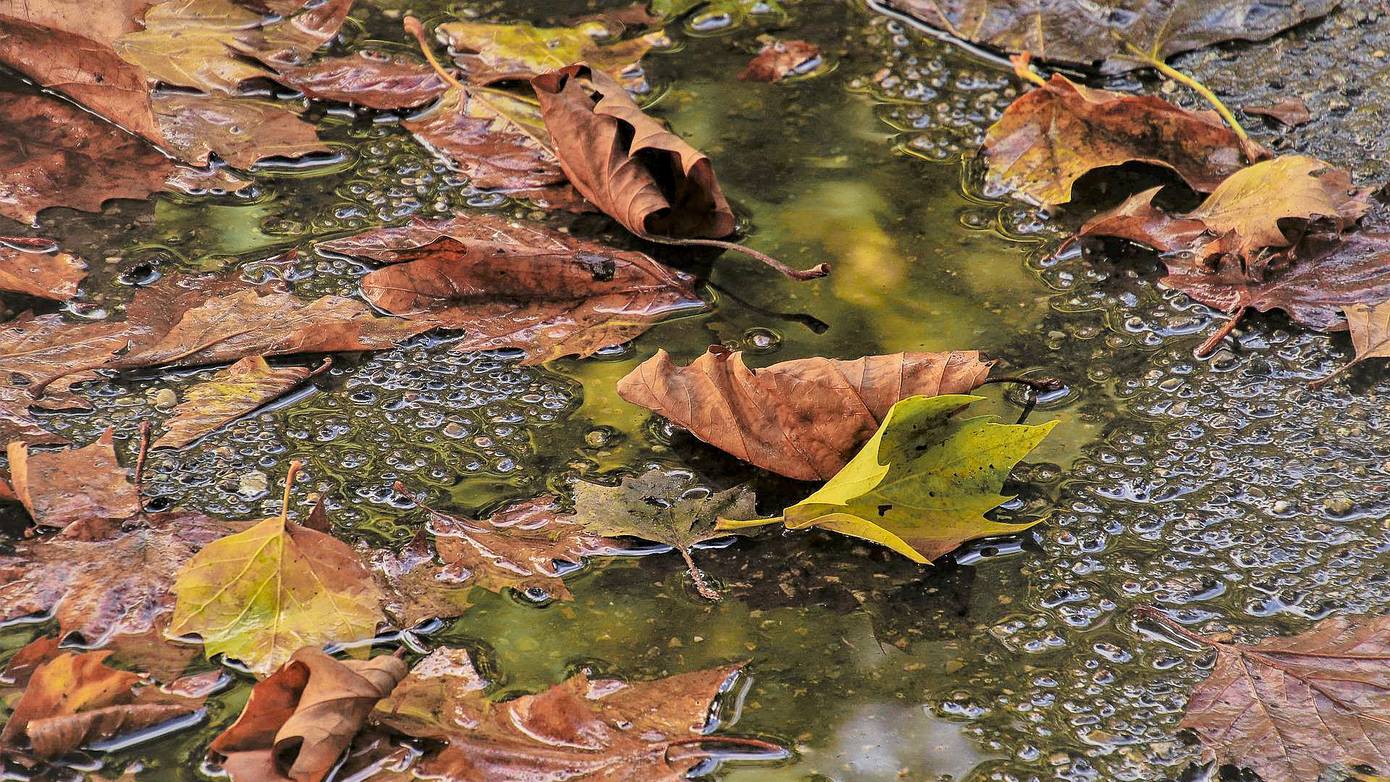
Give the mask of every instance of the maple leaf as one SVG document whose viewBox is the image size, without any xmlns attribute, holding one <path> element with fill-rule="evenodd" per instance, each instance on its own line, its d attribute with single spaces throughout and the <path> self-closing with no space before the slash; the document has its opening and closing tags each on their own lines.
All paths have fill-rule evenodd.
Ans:
<svg viewBox="0 0 1390 782">
<path fill-rule="evenodd" d="M 1311 630 L 1295 636 L 1269 638 L 1252 645 L 1216 641 L 1186 629 L 1153 606 L 1143 606 L 1137 613 L 1155 620 L 1182 637 L 1217 651 L 1216 662 L 1209 675 L 1192 691 L 1181 727 L 1192 730 L 1218 762 L 1252 770 L 1265 782 L 1300 782 L 1316 779 L 1331 765 L 1369 764 L 1383 771 L 1390 768 L 1390 725 L 1383 716 L 1390 703 L 1390 617 L 1333 617 L 1317 622 Z"/>
<path fill-rule="evenodd" d="M 607 26 L 598 22 L 583 23 L 572 28 L 535 26 L 527 23 L 501 24 L 467 21 L 455 21 L 438 25 L 436 36 L 454 52 L 457 64 L 464 69 L 468 81 L 479 85 L 514 80 L 522 81 L 577 62 L 584 62 L 610 76 L 632 92 L 650 91 L 639 61 L 654 47 L 669 47 L 672 41 L 660 30 L 623 40 L 607 42 L 603 40 L 610 32 Z"/>
<path fill-rule="evenodd" d="M 719 596 L 693 561 L 691 550 L 700 543 L 731 535 L 728 531 L 715 530 L 716 518 L 745 519 L 756 515 L 755 496 L 746 486 L 739 486 L 716 493 L 708 493 L 691 486 L 686 478 L 658 469 L 653 469 L 639 476 L 623 478 L 617 486 L 610 487 L 582 482 L 575 486 L 575 516 L 584 527 L 595 534 L 609 537 L 628 536 L 669 545 L 681 554 L 698 592 L 707 599 L 718 600 Z"/>
<path fill-rule="evenodd" d="M 289 492 L 300 466 L 294 461 L 287 476 L 282 514 L 261 521 L 247 529 L 209 543 L 181 568 L 173 587 L 176 602 L 169 632 L 174 635 L 199 635 L 208 657 L 221 653 L 240 660 L 256 673 L 268 673 L 286 661 L 299 647 L 369 639 L 384 618 L 379 605 L 382 596 L 371 575 L 352 548 L 328 534 L 288 521 Z"/>
<path fill-rule="evenodd" d="M 356 236 L 319 244 L 321 250 L 399 264 L 369 273 L 361 282 L 365 298 L 383 310 L 429 326 L 464 330 L 465 337 L 454 348 L 463 351 L 511 348 L 526 351 L 525 364 L 535 364 L 568 355 L 589 356 L 600 348 L 632 340 L 660 319 L 703 307 L 689 275 L 666 268 L 640 252 L 616 250 L 539 226 L 516 223 L 483 214 L 434 222 L 415 220 L 402 227 L 375 229 Z"/>
<path fill-rule="evenodd" d="M 329 368 L 331 361 L 327 360 L 314 370 L 304 367 L 271 368 L 263 356 L 249 356 L 220 371 L 207 381 L 194 386 L 185 393 L 183 401 L 176 407 L 163 435 L 153 444 L 152 448 L 177 448 L 182 447 L 276 399 L 308 378 L 321 373 Z"/>
<path fill-rule="evenodd" d="M 745 521 L 721 519 L 717 528 L 730 531 L 779 522 L 791 529 L 818 527 L 878 543 L 924 565 L 975 538 L 1021 532 L 1032 524 L 1003 524 L 986 519 L 983 514 L 1012 498 L 998 495 L 1012 467 L 1044 439 L 1057 422 L 1034 426 L 997 424 L 984 417 L 963 419 L 954 415 L 981 397 L 961 395 L 912 396 L 895 403 L 877 432 L 845 467 L 817 491 L 774 518 Z"/>
<path fill-rule="evenodd" d="M 756 466 L 797 480 L 826 480 L 840 470 L 879 427 L 893 404 L 908 396 L 966 393 L 983 384 L 993 362 L 982 361 L 978 352 L 902 353 L 845 361 L 817 357 L 783 362 L 762 369 L 748 370 L 740 353 L 713 348 L 687 367 L 678 367 L 663 349 L 618 381 L 618 393 L 623 399 L 656 412 L 690 431 L 694 436 Z"/>
<path fill-rule="evenodd" d="M 819 47 L 803 40 L 782 40 L 770 39 L 763 46 L 758 53 L 739 76 L 740 80 L 771 82 L 779 82 L 789 77 L 805 75 L 821 67 L 824 61 Z"/>
<path fill-rule="evenodd" d="M 32 452 L 25 442 L 11 442 L 7 448 L 11 481 L 15 494 L 38 526 L 64 529 L 77 522 L 126 519 L 141 511 L 141 504 L 135 487 L 117 461 L 113 445 L 113 430 L 107 429 L 98 440 L 84 447 L 57 451 Z"/>
<path fill-rule="evenodd" d="M 77 295 L 79 284 L 86 278 L 87 268 L 85 263 L 71 254 L 59 251 L 54 243 L 45 239 L 0 236 L 0 290 L 53 300 L 62 301 Z"/>
<path fill-rule="evenodd" d="M 360 50 L 346 56 L 325 58 L 304 65 L 279 67 L 276 80 L 314 99 L 354 104 L 378 110 L 394 110 L 418 107 L 432 101 L 447 89 L 445 81 L 426 64 L 405 56 L 372 50 Z"/>
<path fill-rule="evenodd" d="M 389 694 L 407 673 L 407 666 L 398 656 L 386 655 L 363 661 L 338 661 L 317 648 L 306 647 L 296 651 L 284 665 L 254 687 L 237 721 L 213 740 L 209 751 L 223 758 L 222 765 L 234 782 L 269 782 L 273 780 L 293 780 L 297 782 L 319 782 L 328 776 L 378 701 Z"/>
</svg>

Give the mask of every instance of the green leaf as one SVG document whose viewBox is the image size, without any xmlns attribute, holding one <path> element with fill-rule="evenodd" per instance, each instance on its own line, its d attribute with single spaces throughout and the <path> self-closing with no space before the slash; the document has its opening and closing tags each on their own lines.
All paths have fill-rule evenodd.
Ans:
<svg viewBox="0 0 1390 782">
<path fill-rule="evenodd" d="M 782 517 L 741 522 L 721 518 L 717 529 L 731 531 L 780 521 L 793 530 L 814 526 L 880 543 L 919 563 L 927 563 L 972 539 L 1018 532 L 1034 524 L 1003 524 L 986 519 L 982 514 L 1012 498 L 998 494 L 1012 467 L 1043 440 L 1056 422 L 1035 426 L 998 424 L 985 417 L 963 419 L 953 415 L 981 397 L 963 395 L 913 396 L 894 404 L 877 433 L 847 465 L 818 491 L 785 511 Z"/>
</svg>

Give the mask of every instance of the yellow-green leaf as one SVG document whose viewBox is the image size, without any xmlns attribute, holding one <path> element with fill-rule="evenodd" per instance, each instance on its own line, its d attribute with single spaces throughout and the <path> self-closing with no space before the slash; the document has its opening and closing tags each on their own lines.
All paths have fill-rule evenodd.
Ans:
<svg viewBox="0 0 1390 782">
<path fill-rule="evenodd" d="M 780 522 L 793 529 L 815 526 L 879 543 L 917 562 L 926 563 L 975 538 L 1019 532 L 1032 524 L 1009 524 L 990 521 L 982 514 L 1012 498 L 998 494 L 1012 467 L 1043 440 L 1056 422 L 1034 426 L 997 424 L 985 417 L 961 418 L 953 415 L 981 397 L 963 395 L 913 396 L 895 403 L 878 431 L 852 460 L 817 492 L 784 511 L 784 516 L 745 522 L 720 519 L 720 529 L 732 530 L 754 525 Z"/>
<path fill-rule="evenodd" d="M 467 80 L 480 85 L 506 80 L 524 80 L 578 62 L 586 62 L 593 68 L 604 72 L 621 82 L 629 91 L 644 92 L 648 88 L 639 62 L 652 47 L 669 45 L 670 39 L 660 30 L 629 39 L 609 42 L 602 39 L 610 32 L 606 26 L 597 22 L 585 23 L 572 28 L 548 28 L 525 24 L 495 24 L 459 21 L 438 26 L 438 35 L 455 51 L 460 52 L 455 61 L 467 71 Z"/>
</svg>

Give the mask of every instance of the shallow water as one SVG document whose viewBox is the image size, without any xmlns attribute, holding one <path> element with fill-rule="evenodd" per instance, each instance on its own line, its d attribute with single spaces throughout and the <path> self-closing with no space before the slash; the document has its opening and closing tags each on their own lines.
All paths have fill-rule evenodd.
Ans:
<svg viewBox="0 0 1390 782">
<path fill-rule="evenodd" d="M 1197 361 L 1191 350 L 1213 326 L 1212 313 L 1158 286 L 1154 259 L 1110 248 L 1053 258 L 1050 251 L 1084 211 L 1051 218 L 981 192 L 971 160 L 983 130 L 1019 90 L 1007 71 L 852 3 L 804 0 L 720 29 L 699 18 L 670 29 L 675 45 L 645 59 L 655 112 L 711 158 L 756 247 L 799 267 L 830 261 L 830 279 L 795 283 L 728 253 L 708 273 L 708 311 L 664 323 L 600 357 L 526 368 L 504 354 L 451 354 L 447 337 L 421 337 L 393 351 L 341 360 L 314 387 L 180 451 L 152 453 L 146 475 L 151 497 L 220 516 L 251 519 L 278 511 L 277 485 L 293 458 L 307 462 L 299 496 L 323 493 L 340 536 L 380 545 L 407 541 L 423 516 L 390 487 L 399 479 L 443 509 L 475 513 L 565 487 L 574 477 L 610 478 L 656 465 L 693 470 L 714 487 L 753 479 L 767 511 L 804 489 L 744 467 L 617 398 L 613 383 L 660 347 L 685 363 L 715 342 L 746 350 L 753 365 L 815 355 L 842 357 L 907 350 L 985 349 L 1015 374 L 1030 370 L 1064 379 L 1069 391 L 1032 409 L 1029 421 L 1062 420 L 1054 435 L 1015 474 L 1025 509 L 1056 508 L 1048 521 L 1021 537 L 977 543 L 926 569 L 881 549 L 825 533 L 772 533 L 696 553 L 726 597 L 716 604 L 698 598 L 677 555 L 597 560 L 568 581 L 575 601 L 545 604 L 485 593 L 465 616 L 420 635 L 421 644 L 467 646 L 496 677 L 498 696 L 538 690 L 580 669 L 637 680 L 747 659 L 752 683 L 740 702 L 720 705 L 725 728 L 784 742 L 793 752 L 784 762 L 723 765 L 712 774 L 727 780 L 1134 780 L 1203 778 L 1199 753 L 1175 732 L 1186 695 L 1210 661 L 1131 620 L 1131 607 L 1156 602 L 1205 631 L 1233 629 L 1244 639 L 1301 630 L 1325 615 L 1390 609 L 1385 519 L 1390 513 L 1390 380 L 1370 366 L 1316 392 L 1306 386 L 1348 356 L 1347 338 L 1306 333 L 1275 316 L 1249 319 L 1234 347 Z M 532 209 L 469 190 L 396 125 L 317 105 L 322 135 L 338 144 L 341 159 L 301 168 L 266 166 L 252 199 L 119 201 L 98 216 L 49 209 L 43 231 L 91 261 L 95 271 L 73 317 L 114 315 L 147 270 L 237 269 L 249 279 L 289 279 L 298 293 L 354 293 L 360 265 L 314 253 L 313 242 L 404 218 L 482 209 L 528 218 Z M 139 420 L 161 420 L 152 400 L 158 389 L 182 390 L 212 370 L 114 378 L 83 387 L 96 412 L 52 415 L 45 424 L 81 443 L 113 425 L 128 457 Z M 237 715 L 251 681 L 212 699 L 205 724 L 135 748 L 97 756 L 111 772 L 138 762 L 140 780 L 196 779 L 207 740 Z M 1349 34 L 1370 46 L 1390 23 L 1359 10 L 1295 31 L 1287 41 L 1192 55 L 1180 61 L 1221 87 L 1222 61 L 1257 62 L 1278 46 L 1316 54 Z M 775 86 L 737 81 L 760 31 L 821 44 L 832 68 L 816 77 Z M 1372 177 L 1363 146 L 1334 143 L 1369 119 L 1332 115 L 1285 141 Z M 590 10 L 584 2 L 430 4 L 427 25 L 464 10 L 483 19 L 555 22 Z M 340 48 L 398 40 L 399 3 L 360 0 Z M 619 245 L 629 241 L 604 219 L 537 217 Z M 1016 420 L 1023 400 L 988 385 L 988 412 Z M 0 630 L 0 650 L 14 650 L 48 628 L 31 623 Z M 1117 200 L 1110 179 L 1089 182 L 1095 208 Z M 699 260 L 647 247 L 657 258 L 705 272 Z"/>
</svg>

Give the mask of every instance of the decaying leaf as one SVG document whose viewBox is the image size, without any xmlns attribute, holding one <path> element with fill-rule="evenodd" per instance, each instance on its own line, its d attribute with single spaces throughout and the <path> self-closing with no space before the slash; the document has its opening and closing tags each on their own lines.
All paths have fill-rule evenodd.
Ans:
<svg viewBox="0 0 1390 782">
<path fill-rule="evenodd" d="M 1084 87 L 1056 74 L 1044 85 L 1017 98 L 987 133 L 983 149 L 988 164 L 987 185 L 1046 207 L 1070 202 L 1073 184 L 1084 174 L 1099 168 L 1137 162 L 1169 167 L 1198 192 L 1210 192 L 1244 166 L 1242 141 L 1212 111 L 1191 112 L 1154 96 L 1126 94 Z"/>
<path fill-rule="evenodd" d="M 880 426 L 892 405 L 909 396 L 966 393 L 982 385 L 992 364 L 981 360 L 978 352 L 908 353 L 866 357 L 850 361 L 816 358 L 787 361 L 757 370 L 748 370 L 739 353 L 713 348 L 687 367 L 677 367 L 664 349 L 625 376 L 618 384 L 618 394 L 627 401 L 648 408 L 689 430 L 694 436 L 756 466 L 799 480 L 826 480 L 838 473 Z"/>
<path fill-rule="evenodd" d="M 1021 532 L 1031 524 L 1006 524 L 988 520 L 983 514 L 1011 499 L 998 494 L 1014 465 L 1042 441 L 1057 422 L 1034 426 L 997 424 L 984 417 L 964 419 L 955 415 L 980 397 L 956 395 L 909 397 L 893 405 L 878 432 L 837 475 L 806 499 L 786 509 L 781 517 L 741 522 L 721 519 L 718 529 L 731 531 L 779 521 L 792 530 L 814 526 L 878 543 L 924 565 L 975 538 Z"/>
<path fill-rule="evenodd" d="M 541 693 L 497 703 L 486 698 L 486 685 L 463 650 L 440 648 L 421 661 L 374 712 L 373 719 L 407 736 L 445 741 L 444 749 L 428 753 L 415 770 L 421 776 L 460 782 L 535 779 L 565 782 L 630 779 L 648 782 L 681 782 L 687 773 L 719 747 L 742 747 L 765 753 L 780 752 L 781 748 L 768 742 L 702 733 L 712 703 L 739 671 L 739 666 L 729 666 L 636 683 L 591 679 L 584 672 Z"/>
<path fill-rule="evenodd" d="M 804 75 L 820 67 L 823 62 L 820 47 L 802 40 L 779 40 L 773 39 L 767 41 L 739 77 L 742 80 L 770 82 L 778 82 L 790 76 Z"/>
<path fill-rule="evenodd" d="M 192 94 L 168 93 L 155 96 L 154 105 L 167 145 L 182 159 L 198 162 L 207 161 L 210 153 L 215 153 L 230 166 L 245 169 L 266 158 L 297 158 L 330 150 L 318 138 L 315 126 L 303 120 L 293 111 L 273 101 Z"/>
<path fill-rule="evenodd" d="M 1355 353 L 1354 359 L 1328 376 L 1317 381 L 1318 386 L 1366 360 L 1373 358 L 1390 358 L 1390 301 L 1383 301 L 1376 304 L 1353 304 L 1343 308 Z"/>
<path fill-rule="evenodd" d="M 785 15 L 783 4 L 777 0 L 650 0 L 648 7 L 651 14 L 663 19 L 674 19 L 698 10 L 698 18 L 722 22 L 729 26 L 741 25 L 759 17 L 769 17 L 774 18 Z"/>
<path fill-rule="evenodd" d="M 32 451 L 24 442 L 11 442 L 7 449 L 10 466 L 10 478 L 15 494 L 29 512 L 37 526 L 62 529 L 81 521 L 126 519 L 140 512 L 141 508 L 136 489 L 117 461 L 113 445 L 113 431 L 109 428 L 98 440 L 84 447 L 57 451 Z"/>
<path fill-rule="evenodd" d="M 1316 779 L 1330 766 L 1366 764 L 1382 772 L 1390 770 L 1390 724 L 1383 717 L 1390 704 L 1390 617 L 1332 617 L 1318 622 L 1310 631 L 1290 637 L 1273 637 L 1251 645 L 1218 641 L 1189 631 L 1152 606 L 1141 607 L 1140 614 L 1158 621 L 1182 637 L 1215 650 L 1218 656 L 1209 676 L 1192 692 L 1181 727 L 1194 731 L 1217 762 L 1255 771 L 1264 782 L 1303 782 Z"/>
<path fill-rule="evenodd" d="M 375 229 L 359 235 L 318 245 L 323 250 L 398 264 L 369 273 L 361 282 L 365 297 L 382 310 L 429 325 L 464 330 L 465 338 L 455 346 L 457 350 L 519 349 L 527 352 L 525 363 L 539 363 L 567 355 L 588 356 L 600 348 L 632 340 L 661 318 L 703 307 L 690 276 L 665 267 L 639 252 L 617 250 L 537 226 L 511 222 L 481 214 L 435 222 L 417 220 L 398 228 Z"/>
<path fill-rule="evenodd" d="M 1307 20 L 1328 14 L 1340 0 L 1304 0 L 1292 3 L 1275 0 L 1108 0 L 1104 2 L 1077 0 L 887 0 L 892 7 L 959 38 L 1014 53 L 1028 52 L 1042 59 L 1079 65 L 1100 65 L 1105 72 L 1126 71 L 1145 64 L 1127 55 L 1126 42 L 1163 60 L 1173 55 L 1230 40 L 1262 40 Z"/>
<path fill-rule="evenodd" d="M 351 547 L 328 534 L 288 521 L 289 490 L 299 467 L 297 462 L 290 467 L 283 513 L 204 546 L 181 570 L 172 589 L 176 599 L 170 634 L 201 636 L 207 657 L 220 653 L 239 660 L 258 673 L 269 673 L 290 658 L 300 647 L 369 639 L 384 618 L 379 605 L 382 596 L 373 578 Z"/>
<path fill-rule="evenodd" d="M 361 728 L 377 702 L 388 695 L 408 672 L 407 664 L 398 657 L 389 654 L 362 661 L 339 661 L 315 647 L 306 647 L 296 651 L 282 667 L 256 685 L 236 722 L 212 741 L 210 751 L 223 758 L 222 764 L 233 782 L 269 782 L 286 779 L 295 782 L 322 782 Z"/>
<path fill-rule="evenodd" d="M 152 448 L 179 448 L 230 422 L 234 421 L 279 397 L 311 376 L 328 368 L 327 362 L 314 371 L 304 367 L 271 368 L 262 356 L 249 356 L 220 371 L 206 382 L 198 384 L 187 391 L 182 402 L 176 407 L 163 435 L 153 444 Z"/>
<path fill-rule="evenodd" d="M 1311 122 L 1313 118 L 1310 110 L 1306 103 L 1300 98 L 1294 97 L 1283 100 L 1271 105 L 1260 106 L 1260 105 L 1247 106 L 1243 109 L 1246 114 L 1271 118 L 1288 127 L 1295 127 Z"/>
<path fill-rule="evenodd" d="M 658 469 L 653 469 L 639 476 L 623 478 L 619 485 L 611 487 L 582 482 L 575 485 L 575 516 L 584 527 L 595 534 L 610 537 L 628 536 L 670 545 L 682 555 L 697 590 L 708 599 L 718 599 L 719 595 L 707 582 L 704 575 L 694 563 L 691 552 L 697 544 L 732 534 L 715 528 L 716 518 L 749 519 L 756 515 L 755 496 L 746 486 L 739 486 L 716 493 L 690 485 L 689 479 Z"/>
<path fill-rule="evenodd" d="M 77 295 L 79 284 L 86 278 L 87 267 L 84 262 L 69 253 L 58 251 L 55 244 L 45 239 L 0 236 L 0 291 L 19 293 L 40 298 L 62 301 Z"/>
<path fill-rule="evenodd" d="M 392 110 L 418 107 L 432 101 L 444 92 L 447 85 L 428 65 L 404 56 L 369 50 L 361 50 L 345 56 L 321 59 L 301 66 L 287 66 L 279 69 L 276 81 L 299 90 L 309 97 L 321 100 L 349 103 L 380 110 Z"/>
<path fill-rule="evenodd" d="M 455 60 L 464 70 L 468 81 L 479 85 L 509 80 L 522 81 L 579 62 L 585 62 L 623 84 L 625 88 L 634 92 L 644 92 L 650 89 L 640 65 L 641 59 L 654 47 L 667 47 L 671 40 L 660 30 L 623 40 L 604 41 L 610 32 L 607 26 L 598 22 L 583 23 L 572 28 L 537 27 L 527 23 L 501 24 L 467 21 L 456 21 L 439 25 L 436 36 L 456 53 Z"/>
</svg>

